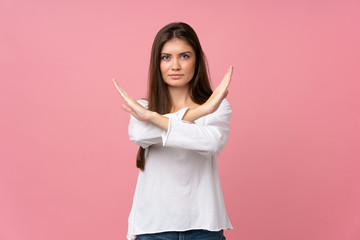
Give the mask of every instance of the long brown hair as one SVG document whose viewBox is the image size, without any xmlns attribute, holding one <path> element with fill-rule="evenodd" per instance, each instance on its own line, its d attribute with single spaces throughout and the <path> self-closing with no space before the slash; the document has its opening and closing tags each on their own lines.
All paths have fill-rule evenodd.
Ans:
<svg viewBox="0 0 360 240">
<path fill-rule="evenodd" d="M 148 81 L 148 90 L 147 94 L 148 104 L 148 109 L 159 113 L 160 114 L 165 114 L 170 112 L 172 106 L 170 97 L 166 83 L 163 81 L 160 68 L 161 52 L 163 45 L 168 41 L 175 38 L 181 39 L 187 42 L 192 47 L 195 52 L 196 58 L 196 65 L 194 75 L 192 79 L 189 83 L 189 93 L 191 98 L 195 103 L 200 104 L 205 103 L 212 93 L 208 73 L 206 59 L 196 33 L 188 24 L 181 22 L 174 22 L 163 27 L 156 35 L 152 46 L 150 63 Z M 145 167 L 145 149 L 139 146 L 136 162 L 136 166 L 143 171 Z"/>
</svg>

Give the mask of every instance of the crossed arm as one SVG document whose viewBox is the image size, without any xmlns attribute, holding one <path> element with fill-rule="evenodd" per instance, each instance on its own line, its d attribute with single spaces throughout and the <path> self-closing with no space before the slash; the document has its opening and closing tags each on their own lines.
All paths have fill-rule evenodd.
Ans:
<svg viewBox="0 0 360 240">
<path fill-rule="evenodd" d="M 122 106 L 122 108 L 136 118 L 137 120 L 150 123 L 157 126 L 166 131 L 168 131 L 169 122 L 168 118 L 156 112 L 148 110 L 140 104 L 134 99 L 124 90 L 119 86 L 115 79 L 112 80 L 116 88 L 125 102 Z M 219 107 L 222 101 L 226 97 L 228 93 L 227 89 L 230 83 L 233 70 L 233 66 L 230 66 L 219 86 L 215 89 L 213 93 L 205 103 L 195 108 L 188 110 L 183 117 L 183 120 L 190 122 L 193 122 L 199 118 L 212 113 L 216 111 Z"/>
</svg>

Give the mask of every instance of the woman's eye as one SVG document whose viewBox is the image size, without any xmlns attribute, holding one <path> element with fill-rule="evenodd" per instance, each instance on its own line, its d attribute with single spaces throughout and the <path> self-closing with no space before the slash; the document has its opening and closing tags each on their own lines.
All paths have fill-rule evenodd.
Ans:
<svg viewBox="0 0 360 240">
<path fill-rule="evenodd" d="M 164 60 L 169 60 L 170 58 L 170 56 L 165 55 L 160 58 Z"/>
<path fill-rule="evenodd" d="M 189 57 L 189 55 L 185 54 L 181 56 L 183 57 L 182 58 L 184 59 L 188 59 Z"/>
</svg>

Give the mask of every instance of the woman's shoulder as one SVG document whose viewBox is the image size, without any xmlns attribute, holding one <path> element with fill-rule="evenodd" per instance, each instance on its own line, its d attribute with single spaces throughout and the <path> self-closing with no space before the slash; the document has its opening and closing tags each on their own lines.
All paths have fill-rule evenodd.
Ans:
<svg viewBox="0 0 360 240">
<path fill-rule="evenodd" d="M 226 109 L 224 110 L 230 110 L 231 112 L 231 106 L 228 100 L 224 98 L 221 103 L 218 109 L 218 110 L 222 110 Z"/>
<path fill-rule="evenodd" d="M 224 116 L 230 116 L 232 112 L 231 106 L 228 100 L 227 99 L 223 99 L 216 111 L 212 113 L 205 116 L 207 118 L 216 118 Z"/>
<path fill-rule="evenodd" d="M 140 99 L 138 99 L 137 102 L 143 106 L 143 107 L 148 108 L 148 100 L 144 98 Z"/>
<path fill-rule="evenodd" d="M 231 106 L 230 105 L 229 101 L 225 98 L 224 98 L 221 103 L 221 105 L 227 106 Z"/>
<path fill-rule="evenodd" d="M 216 111 L 209 115 L 207 116 L 215 117 L 231 115 L 232 111 L 231 105 L 227 99 L 223 99 L 218 108 Z"/>
</svg>

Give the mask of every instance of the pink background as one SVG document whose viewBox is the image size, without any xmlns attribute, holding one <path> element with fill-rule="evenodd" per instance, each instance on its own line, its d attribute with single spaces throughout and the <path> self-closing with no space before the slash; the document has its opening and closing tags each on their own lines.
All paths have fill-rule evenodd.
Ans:
<svg viewBox="0 0 360 240">
<path fill-rule="evenodd" d="M 156 32 L 163 26 L 172 21 L 188 22 L 197 32 L 209 62 L 213 87 L 219 83 L 229 64 L 235 68 L 228 98 L 233 109 L 230 137 L 226 148 L 219 156 L 219 167 L 226 207 L 235 230 L 224 232 L 228 239 L 265 240 L 360 240 L 360 99 L 359 95 L 360 83 L 360 32 L 359 1 L 316 1 L 312 0 L 292 1 L 189 1 L 90 1 L 2 0 L 0 4 L 0 110 L 0 240 L 62 240 L 125 239 L 128 218 L 138 171 L 135 167 L 136 146 L 128 140 L 127 127 L 129 117 L 120 107 L 122 101 L 111 80 L 113 76 L 136 98 L 144 97 L 151 45 Z"/>
</svg>

